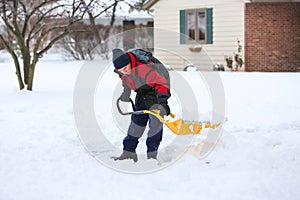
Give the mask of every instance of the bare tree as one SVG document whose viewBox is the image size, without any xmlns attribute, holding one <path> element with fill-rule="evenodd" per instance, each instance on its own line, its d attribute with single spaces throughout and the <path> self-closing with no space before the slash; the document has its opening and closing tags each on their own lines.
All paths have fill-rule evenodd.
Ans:
<svg viewBox="0 0 300 200">
<path fill-rule="evenodd" d="M 66 55 L 66 58 L 71 58 L 77 60 L 92 60 L 97 55 L 105 59 L 109 59 L 109 48 L 113 46 L 118 46 L 120 42 L 117 38 L 116 34 L 120 34 L 122 30 L 122 26 L 114 25 L 115 20 L 116 18 L 115 13 L 118 8 L 123 6 L 118 2 L 122 2 L 130 6 L 131 11 L 135 7 L 139 10 L 135 5 L 131 5 L 129 0 L 112 0 L 108 2 L 97 1 L 92 6 L 85 1 L 86 0 L 81 0 L 81 2 L 87 11 L 87 16 L 84 22 L 79 23 L 72 28 L 75 29 L 84 29 L 88 31 L 84 32 L 76 32 L 68 35 L 61 40 L 57 45 L 63 49 Z M 105 24 L 100 24 L 95 21 L 101 14 L 105 14 L 102 19 L 102 21 L 107 20 Z M 145 43 L 146 41 L 136 41 L 139 45 L 141 42 Z M 112 34 L 115 37 L 111 37 L 108 42 L 108 39 Z M 145 38 L 138 38 L 142 40 L 145 40 Z M 135 27 L 138 28 L 143 28 L 141 27 Z"/>
<path fill-rule="evenodd" d="M 61 4 L 59 0 L 52 0 L 44 1 L 40 0 L 36 1 L 24 0 L 23 1 L 17 0 L 1 0 L 0 5 L 0 11 L 1 18 L 6 28 L 6 34 L 1 34 L 0 39 L 6 49 L 11 55 L 14 61 L 20 89 L 23 89 L 27 85 L 27 90 L 32 90 L 33 79 L 36 65 L 40 57 L 52 47 L 55 42 L 71 32 L 70 27 L 82 18 L 85 13 L 80 4 L 81 2 L 73 1 L 69 4 Z M 20 64 L 18 58 L 20 54 L 23 63 L 23 78 L 21 73 Z M 58 21 L 53 20 L 58 18 L 63 19 Z"/>
<path fill-rule="evenodd" d="M 115 18 L 116 16 L 115 15 L 119 2 L 123 2 L 128 3 L 124 0 L 114 0 L 108 5 L 104 3 L 97 5 L 102 8 L 101 12 L 95 12 L 93 11 L 91 6 L 87 5 L 84 0 L 81 0 L 81 1 L 87 10 L 88 17 L 89 21 L 89 28 L 88 30 L 93 34 L 86 38 L 90 39 L 84 43 L 88 43 L 89 47 L 86 52 L 89 54 L 89 58 L 93 58 L 91 57 L 95 56 L 90 54 L 98 53 L 101 56 L 107 59 L 108 59 L 107 53 L 108 49 L 108 46 L 106 41 L 111 33 L 114 33 L 117 29 L 118 31 L 118 27 L 114 27 Z M 104 13 L 105 11 L 110 17 L 110 21 L 109 25 L 102 25 L 96 24 L 96 20 L 100 15 Z"/>
<path fill-rule="evenodd" d="M 27 90 L 32 90 L 35 68 L 40 58 L 58 41 L 67 35 L 79 32 L 88 31 L 85 29 L 75 29 L 74 26 L 81 21 L 87 13 L 92 21 L 93 20 L 102 13 L 114 8 L 117 3 L 124 0 L 115 0 L 110 6 L 100 1 L 94 0 L 85 1 L 83 0 L 28 0 L 0 0 L 0 18 L 6 29 L 0 36 L 0 41 L 13 59 L 15 66 L 19 84 L 19 88 L 22 90 L 27 84 Z M 97 10 L 99 14 L 93 14 L 91 10 Z M 21 67 L 23 67 L 23 76 L 21 72 Z M 20 56 L 21 60 L 18 59 Z"/>
<path fill-rule="evenodd" d="M 76 60 L 93 60 L 96 55 L 97 54 L 105 58 L 106 58 L 106 53 L 108 50 L 107 45 L 101 41 L 105 41 L 106 39 L 103 34 L 100 33 L 104 32 L 108 29 L 110 29 L 110 26 L 99 25 L 95 25 L 95 27 L 92 27 L 97 29 L 97 36 L 94 31 L 79 32 L 79 33 L 70 34 L 62 39 L 60 43 L 60 45 L 66 53 L 67 56 L 71 57 Z M 77 29 L 86 29 L 86 30 L 90 29 L 90 25 L 88 24 L 81 23 L 76 25 L 74 28 Z"/>
<path fill-rule="evenodd" d="M 140 11 L 145 10 L 144 8 L 145 2 L 146 4 L 147 0 L 138 0 L 133 4 L 135 5 L 131 5 L 131 10 L 136 10 Z"/>
</svg>

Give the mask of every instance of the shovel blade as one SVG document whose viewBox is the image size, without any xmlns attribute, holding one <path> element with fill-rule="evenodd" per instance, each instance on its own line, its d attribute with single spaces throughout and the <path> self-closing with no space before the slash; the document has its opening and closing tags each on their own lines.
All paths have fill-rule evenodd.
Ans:
<svg viewBox="0 0 300 200">
<path fill-rule="evenodd" d="M 200 134 L 203 128 L 212 128 L 214 129 L 220 126 L 221 124 L 222 123 L 212 124 L 209 122 L 204 122 L 206 123 L 201 122 L 197 122 L 189 123 L 185 122 L 181 119 L 176 119 L 178 120 L 171 121 L 167 120 L 166 122 L 165 120 L 165 124 L 174 134 L 179 135 L 198 134 Z"/>
</svg>

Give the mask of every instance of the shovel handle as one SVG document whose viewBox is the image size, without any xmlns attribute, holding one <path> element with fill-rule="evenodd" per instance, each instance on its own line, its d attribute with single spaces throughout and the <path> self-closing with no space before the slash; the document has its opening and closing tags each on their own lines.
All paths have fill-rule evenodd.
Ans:
<svg viewBox="0 0 300 200">
<path fill-rule="evenodd" d="M 123 112 L 120 107 L 120 103 L 121 99 L 120 97 L 118 98 L 116 103 L 117 107 L 118 110 L 121 115 L 130 115 L 134 112 Z M 131 98 L 130 101 L 130 102 L 132 106 L 132 107 L 134 111 L 134 104 Z"/>
<path fill-rule="evenodd" d="M 120 107 L 120 105 L 119 105 L 121 100 L 120 97 L 117 100 L 116 105 L 117 103 L 117 108 L 120 114 L 123 115 L 129 115 L 133 114 L 138 115 L 146 114 L 150 114 L 154 116 L 160 121 L 163 123 L 165 123 L 165 121 L 163 117 L 162 117 L 158 111 L 154 110 L 141 110 L 135 111 L 134 106 L 134 104 L 132 100 L 130 99 L 131 104 L 134 111 L 132 112 L 123 112 Z M 175 115 L 171 113 L 170 112 L 170 115 L 173 119 L 175 116 Z"/>
</svg>

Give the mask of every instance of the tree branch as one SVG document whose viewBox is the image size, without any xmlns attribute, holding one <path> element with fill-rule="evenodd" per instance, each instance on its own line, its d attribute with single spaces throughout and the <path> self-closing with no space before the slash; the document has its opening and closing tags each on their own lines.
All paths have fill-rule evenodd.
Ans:
<svg viewBox="0 0 300 200">
<path fill-rule="evenodd" d="M 37 34 L 41 29 L 37 31 L 35 31 L 35 33 L 32 37 L 32 35 L 34 31 L 46 17 L 47 15 L 48 14 L 54 10 L 64 6 L 60 5 L 57 5 L 59 6 L 54 7 L 46 12 L 41 16 L 39 18 L 35 23 L 34 25 L 29 32 L 29 33 L 26 40 L 27 45 L 29 48 L 29 43 L 36 34 L 37 36 Z M 46 18 L 51 18 L 52 16 L 53 15 L 49 16 Z"/>
<path fill-rule="evenodd" d="M 94 15 L 94 18 L 97 18 L 102 14 L 106 12 L 114 6 L 116 5 L 114 4 L 118 4 L 116 3 L 123 1 L 121 0 L 115 0 L 115 2 L 109 6 L 107 7 L 96 15 Z"/>
<path fill-rule="evenodd" d="M 24 39 L 20 31 L 17 20 L 18 10 L 18 5 L 19 1 L 17 0 L 12 1 L 14 2 L 13 20 L 12 23 L 13 23 L 13 27 L 15 30 L 14 34 L 17 39 L 18 42 L 20 46 L 21 51 L 26 47 L 24 41 Z"/>
<path fill-rule="evenodd" d="M 52 47 L 54 43 L 55 43 L 62 38 L 69 34 L 75 33 L 78 32 L 86 32 L 86 30 L 72 30 L 70 31 L 66 31 L 59 35 L 53 39 L 51 41 L 45 48 L 41 50 L 38 54 L 40 56 L 42 55 Z"/>
<path fill-rule="evenodd" d="M 24 11 L 24 17 L 25 15 L 24 20 L 24 22 L 22 30 L 22 36 L 25 37 L 26 32 L 28 24 L 29 19 L 27 15 L 27 10 L 25 5 L 21 0 L 20 3 Z"/>
<path fill-rule="evenodd" d="M 48 4 L 51 4 L 57 2 L 57 0 L 46 0 L 48 1 L 44 1 L 37 6 L 35 7 L 34 8 L 30 13 L 28 16 L 28 18 L 30 18 L 35 14 L 36 14 L 37 11 L 41 8 Z M 62 4 L 57 4 L 60 5 Z"/>
</svg>

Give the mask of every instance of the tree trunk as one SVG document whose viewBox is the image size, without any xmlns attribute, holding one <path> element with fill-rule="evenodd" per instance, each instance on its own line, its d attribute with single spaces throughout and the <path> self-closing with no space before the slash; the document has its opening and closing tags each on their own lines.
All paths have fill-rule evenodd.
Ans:
<svg viewBox="0 0 300 200">
<path fill-rule="evenodd" d="M 24 49 L 22 53 L 23 59 L 23 64 L 24 76 L 24 80 L 25 84 L 26 84 L 30 83 L 28 82 L 29 80 L 30 62 L 31 58 L 30 53 L 28 50 L 29 49 Z"/>
<path fill-rule="evenodd" d="M 23 67 L 24 79 L 25 84 L 28 84 L 29 68 L 25 66 Z"/>
<path fill-rule="evenodd" d="M 31 66 L 29 67 L 28 76 L 29 74 L 28 79 L 27 90 L 32 91 L 33 87 L 33 81 L 35 69 L 35 66 Z"/>
<path fill-rule="evenodd" d="M 33 58 L 33 60 L 31 64 L 29 66 L 28 82 L 27 86 L 27 90 L 32 91 L 33 87 L 33 82 L 35 70 L 35 68 L 39 58 L 39 55 L 35 54 Z"/>
<path fill-rule="evenodd" d="M 25 85 L 24 87 L 24 83 L 22 77 L 19 63 L 18 58 L 16 58 L 13 56 L 12 55 L 16 69 L 16 73 L 18 80 L 20 90 L 24 89 Z"/>
</svg>

